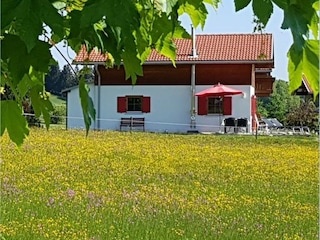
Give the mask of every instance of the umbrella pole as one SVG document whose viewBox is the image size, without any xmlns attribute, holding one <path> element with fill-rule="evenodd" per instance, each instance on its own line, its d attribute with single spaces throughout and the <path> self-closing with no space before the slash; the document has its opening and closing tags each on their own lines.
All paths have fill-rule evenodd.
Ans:
<svg viewBox="0 0 320 240">
<path fill-rule="evenodd" d="M 220 107 L 219 108 L 219 124 L 218 122 L 219 126 L 219 134 L 221 130 L 221 125 L 222 111 L 222 103 L 223 99 L 224 98 L 220 97 L 219 102 Z"/>
</svg>

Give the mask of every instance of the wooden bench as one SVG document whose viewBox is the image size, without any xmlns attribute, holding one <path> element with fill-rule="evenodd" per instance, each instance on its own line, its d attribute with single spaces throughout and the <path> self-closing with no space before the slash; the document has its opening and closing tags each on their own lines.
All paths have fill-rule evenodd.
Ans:
<svg viewBox="0 0 320 240">
<path fill-rule="evenodd" d="M 141 127 L 145 132 L 145 119 L 143 118 L 135 118 L 131 117 L 129 118 L 121 118 L 120 125 L 120 132 L 122 129 L 122 127 L 129 127 L 131 132 L 132 128 L 137 127 Z"/>
</svg>

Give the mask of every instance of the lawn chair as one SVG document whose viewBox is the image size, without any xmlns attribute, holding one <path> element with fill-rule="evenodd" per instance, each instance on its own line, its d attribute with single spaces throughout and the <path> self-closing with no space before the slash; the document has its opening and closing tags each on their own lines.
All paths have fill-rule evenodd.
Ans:
<svg viewBox="0 0 320 240">
<path fill-rule="evenodd" d="M 248 133 L 248 119 L 246 118 L 241 118 L 237 119 L 237 126 L 236 128 L 238 133 L 240 131 L 238 130 L 243 130 L 245 127 L 245 132 Z"/>
<path fill-rule="evenodd" d="M 283 124 L 280 122 L 275 118 L 262 118 L 262 121 L 265 122 L 265 123 L 271 134 L 277 133 L 281 133 L 280 132 L 279 130 L 284 129 Z"/>
<path fill-rule="evenodd" d="M 229 118 L 224 119 L 224 133 L 228 133 L 233 127 L 234 133 L 236 130 L 235 131 L 236 127 L 236 119 L 231 117 Z"/>
</svg>

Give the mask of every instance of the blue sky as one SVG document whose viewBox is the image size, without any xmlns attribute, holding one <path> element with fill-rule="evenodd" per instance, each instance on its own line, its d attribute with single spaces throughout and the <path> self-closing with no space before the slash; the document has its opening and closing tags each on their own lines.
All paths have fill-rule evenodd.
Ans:
<svg viewBox="0 0 320 240">
<path fill-rule="evenodd" d="M 253 19 L 253 14 L 251 5 L 244 9 L 238 12 L 235 12 L 234 1 L 230 0 L 224 0 L 215 11 L 212 7 L 208 7 L 209 13 L 204 29 L 198 28 L 196 30 L 196 34 L 225 33 L 252 33 L 254 28 Z M 282 10 L 275 6 L 274 11 L 265 30 L 266 33 L 272 33 L 274 38 L 274 51 L 275 67 L 271 75 L 277 79 L 288 80 L 287 64 L 288 62 L 287 57 L 287 53 L 292 42 L 291 34 L 289 30 L 282 30 L 281 27 L 283 16 Z M 71 62 L 75 56 L 74 52 L 70 51 L 67 53 L 66 49 L 60 42 L 57 46 Z M 185 28 L 189 31 L 190 30 L 191 22 L 188 17 L 182 15 L 181 19 Z M 52 53 L 61 66 L 67 64 L 52 47 Z"/>
</svg>

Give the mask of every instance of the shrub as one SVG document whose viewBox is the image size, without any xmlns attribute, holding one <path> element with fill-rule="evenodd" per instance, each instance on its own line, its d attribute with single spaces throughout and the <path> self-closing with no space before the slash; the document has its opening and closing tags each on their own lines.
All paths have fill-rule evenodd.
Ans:
<svg viewBox="0 0 320 240">
<path fill-rule="evenodd" d="M 316 130 L 317 128 L 319 119 L 318 118 L 318 113 L 317 109 L 315 105 L 312 101 L 309 101 L 305 103 L 289 112 L 286 117 L 287 123 L 287 125 L 296 126 L 306 126 L 310 128 L 312 130 Z"/>
<path fill-rule="evenodd" d="M 66 115 L 66 106 L 64 105 L 58 105 L 60 106 L 55 106 L 54 109 L 51 114 L 51 118 L 50 120 L 52 124 L 59 124 L 63 122 Z"/>
</svg>

